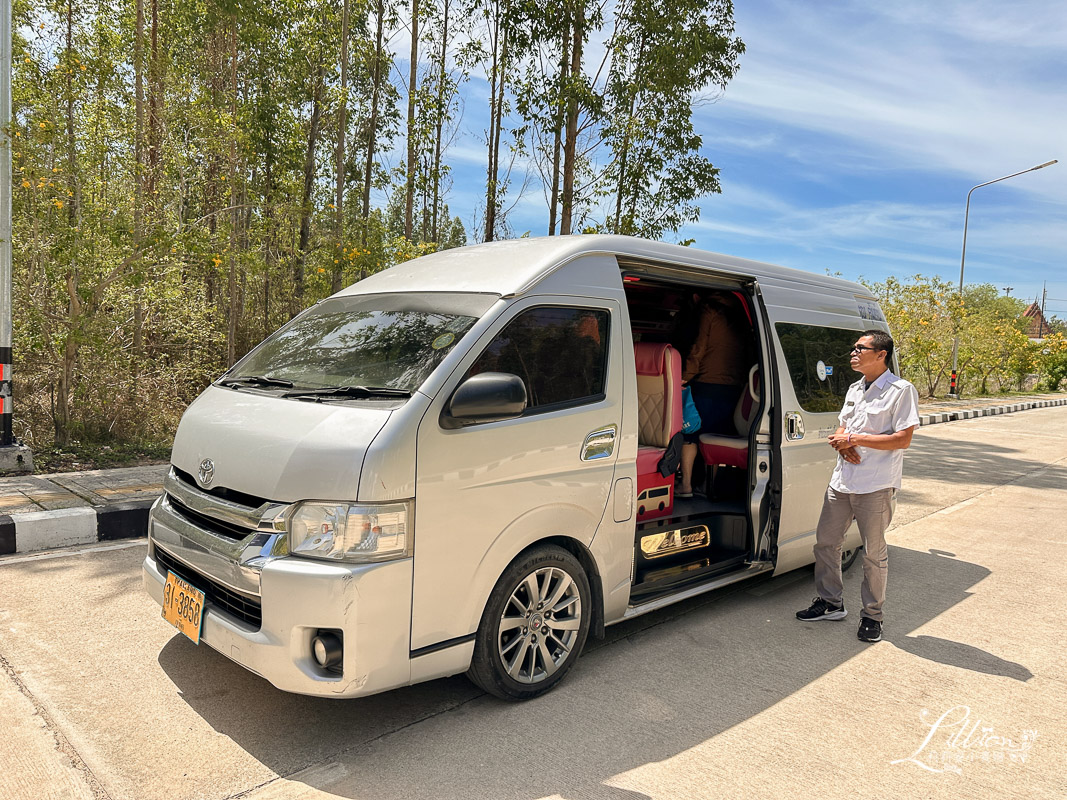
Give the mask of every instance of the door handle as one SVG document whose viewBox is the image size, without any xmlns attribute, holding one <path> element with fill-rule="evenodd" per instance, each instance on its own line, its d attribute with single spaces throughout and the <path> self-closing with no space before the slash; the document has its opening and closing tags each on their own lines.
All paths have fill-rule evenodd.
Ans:
<svg viewBox="0 0 1067 800">
<path fill-rule="evenodd" d="M 583 443 L 581 461 L 591 461 L 609 457 L 613 454 L 617 431 L 617 426 L 611 425 L 593 431 L 586 436 Z"/>
<path fill-rule="evenodd" d="M 786 415 L 786 438 L 789 440 L 799 440 L 804 438 L 805 432 L 804 422 L 802 416 L 796 412 L 788 412 Z"/>
</svg>

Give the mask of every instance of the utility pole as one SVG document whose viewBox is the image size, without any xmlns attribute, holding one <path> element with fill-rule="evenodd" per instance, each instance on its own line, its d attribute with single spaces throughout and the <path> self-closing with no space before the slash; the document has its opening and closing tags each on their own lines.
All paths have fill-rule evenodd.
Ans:
<svg viewBox="0 0 1067 800">
<path fill-rule="evenodd" d="M 1010 297 L 1011 293 L 1011 292 L 1014 288 L 1015 287 L 1008 286 L 1007 287 L 1003 287 L 1004 292 L 1005 290 L 1006 296 Z"/>
<path fill-rule="evenodd" d="M 12 263 L 12 196 L 10 127 L 12 122 L 11 105 L 12 5 L 11 0 L 0 0 L 0 473 L 32 471 L 32 458 L 29 449 L 19 444 L 12 434 Z"/>
<path fill-rule="evenodd" d="M 1047 282 L 1043 282 L 1043 287 L 1042 300 L 1039 321 L 1039 328 L 1038 339 L 1043 338 L 1043 327 L 1045 319 L 1045 311 L 1047 296 Z"/>
</svg>

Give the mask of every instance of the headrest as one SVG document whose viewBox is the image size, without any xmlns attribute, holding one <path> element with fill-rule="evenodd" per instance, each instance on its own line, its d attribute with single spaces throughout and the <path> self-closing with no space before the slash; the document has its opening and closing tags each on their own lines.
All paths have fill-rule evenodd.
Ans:
<svg viewBox="0 0 1067 800">
<path fill-rule="evenodd" d="M 668 351 L 673 349 L 669 343 L 639 342 L 634 344 L 635 350 L 636 373 L 640 375 L 663 375 L 665 371 L 665 361 Z"/>
</svg>

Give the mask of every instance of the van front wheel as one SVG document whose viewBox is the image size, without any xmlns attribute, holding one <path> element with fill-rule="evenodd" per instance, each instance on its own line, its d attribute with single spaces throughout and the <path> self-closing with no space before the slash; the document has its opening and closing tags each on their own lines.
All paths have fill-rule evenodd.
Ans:
<svg viewBox="0 0 1067 800">
<path fill-rule="evenodd" d="M 556 685 L 574 665 L 587 638 L 592 610 L 589 582 L 584 570 L 572 554 L 559 547 L 543 546 L 524 553 L 507 568 L 495 586 L 484 611 L 476 637 L 474 656 L 467 676 L 486 692 L 505 700 L 525 700 L 541 695 Z"/>
</svg>

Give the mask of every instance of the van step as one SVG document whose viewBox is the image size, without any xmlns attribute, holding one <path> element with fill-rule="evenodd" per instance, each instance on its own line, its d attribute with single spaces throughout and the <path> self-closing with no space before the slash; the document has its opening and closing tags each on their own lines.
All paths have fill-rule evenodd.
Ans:
<svg viewBox="0 0 1067 800">
<path fill-rule="evenodd" d="M 716 549 L 697 559 L 658 568 L 651 568 L 636 572 L 634 585 L 631 591 L 631 603 L 644 602 L 665 594 L 670 594 L 741 568 L 747 565 L 745 551 L 740 549 Z"/>
</svg>

